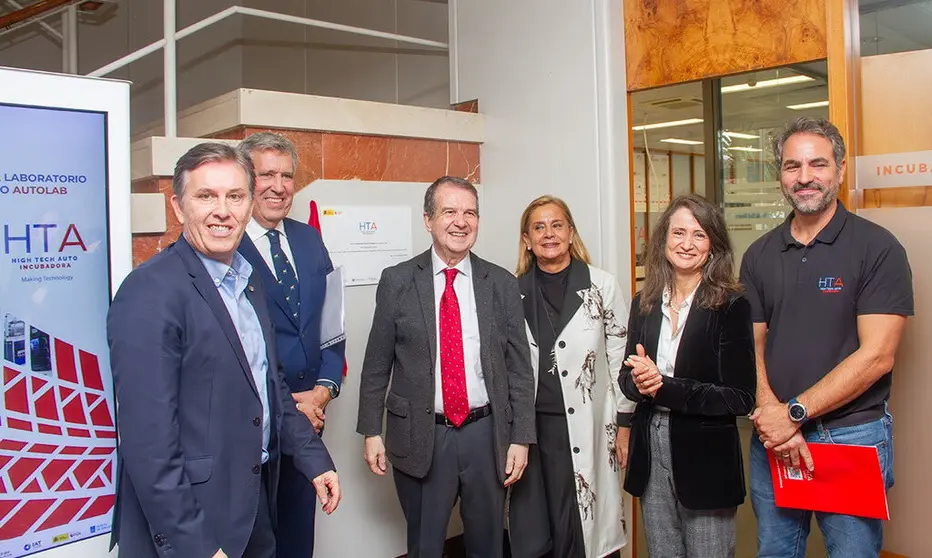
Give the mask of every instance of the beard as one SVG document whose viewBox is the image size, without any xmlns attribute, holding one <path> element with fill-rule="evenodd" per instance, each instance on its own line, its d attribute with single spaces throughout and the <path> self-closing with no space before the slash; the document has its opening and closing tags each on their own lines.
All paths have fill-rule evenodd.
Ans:
<svg viewBox="0 0 932 558">
<path fill-rule="evenodd" d="M 797 214 L 812 215 L 819 214 L 832 205 L 836 200 L 840 185 L 839 180 L 835 180 L 828 186 L 815 182 L 804 185 L 798 184 L 794 184 L 792 188 L 783 188 L 784 196 Z M 804 189 L 817 189 L 820 193 L 822 197 L 811 196 L 804 199 L 798 198 L 794 194 Z"/>
</svg>

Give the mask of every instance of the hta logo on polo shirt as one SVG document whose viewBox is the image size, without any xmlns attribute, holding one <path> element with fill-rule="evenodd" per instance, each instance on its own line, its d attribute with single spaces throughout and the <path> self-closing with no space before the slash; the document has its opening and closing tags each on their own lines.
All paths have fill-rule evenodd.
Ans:
<svg viewBox="0 0 932 558">
<path fill-rule="evenodd" d="M 842 290 L 844 285 L 841 277 L 835 277 L 828 276 L 824 277 L 819 277 L 818 284 L 819 288 L 822 293 L 840 293 Z"/>
</svg>

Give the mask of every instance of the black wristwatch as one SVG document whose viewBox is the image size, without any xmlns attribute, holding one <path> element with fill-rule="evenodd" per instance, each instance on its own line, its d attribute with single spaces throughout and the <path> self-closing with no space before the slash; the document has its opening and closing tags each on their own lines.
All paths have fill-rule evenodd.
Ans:
<svg viewBox="0 0 932 558">
<path fill-rule="evenodd" d="M 330 393 L 331 399 L 335 399 L 339 396 L 339 391 L 333 383 L 329 382 L 319 382 L 314 385 L 326 387 Z"/>
<path fill-rule="evenodd" d="M 788 414 L 791 421 L 798 424 L 804 423 L 807 419 L 808 415 L 806 407 L 794 397 L 788 401 Z"/>
</svg>

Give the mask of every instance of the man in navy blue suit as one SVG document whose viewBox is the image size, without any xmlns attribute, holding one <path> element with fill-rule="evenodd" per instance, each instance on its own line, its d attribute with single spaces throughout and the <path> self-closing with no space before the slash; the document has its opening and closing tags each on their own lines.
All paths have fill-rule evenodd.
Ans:
<svg viewBox="0 0 932 558">
<path fill-rule="evenodd" d="M 256 172 L 256 197 L 251 218 L 238 251 L 251 263 L 265 287 L 270 315 L 275 325 L 277 348 L 283 366 L 285 379 L 300 410 L 306 415 L 319 434 L 324 428 L 326 407 L 330 401 L 338 396 L 342 378 L 345 349 L 343 341 L 321 349 L 321 317 L 326 288 L 326 277 L 333 267 L 319 232 L 310 226 L 287 217 L 292 205 L 295 190 L 294 177 L 298 163 L 297 152 L 291 141 L 278 134 L 264 132 L 250 135 L 237 147 L 240 153 L 251 158 Z M 288 456 L 283 459 L 278 498 L 279 528 L 277 532 L 278 558 L 310 558 L 313 554 L 314 537 L 315 491 Z"/>
<path fill-rule="evenodd" d="M 275 558 L 276 497 L 283 454 L 313 485 L 326 513 L 331 513 L 340 501 L 340 485 L 327 449 L 308 421 L 296 409 L 281 372 L 263 286 L 250 264 L 236 250 L 252 210 L 255 178 L 251 161 L 227 145 L 206 142 L 193 148 L 180 158 L 174 171 L 172 205 L 184 234 L 173 244 L 131 273 L 122 284 L 108 313 L 108 331 L 117 407 L 119 475 L 112 544 L 119 543 L 119 555 L 134 558 L 220 558 L 224 557 Z"/>
</svg>

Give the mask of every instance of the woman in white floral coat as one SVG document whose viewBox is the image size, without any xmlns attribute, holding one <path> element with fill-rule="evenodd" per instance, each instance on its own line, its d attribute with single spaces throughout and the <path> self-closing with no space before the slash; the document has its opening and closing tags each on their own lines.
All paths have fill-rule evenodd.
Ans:
<svg viewBox="0 0 932 558">
<path fill-rule="evenodd" d="M 511 553 L 514 558 L 537 558 L 544 555 L 562 558 L 585 558 L 615 555 L 627 542 L 619 473 L 626 463 L 628 440 L 628 422 L 635 406 L 617 389 L 617 378 L 625 357 L 627 310 L 615 277 L 589 264 L 589 257 L 564 201 L 547 195 L 531 202 L 522 216 L 519 264 L 517 268 L 537 386 L 536 410 L 538 443 L 531 446 L 528 466 L 521 481 L 512 486 L 508 512 Z"/>
</svg>

